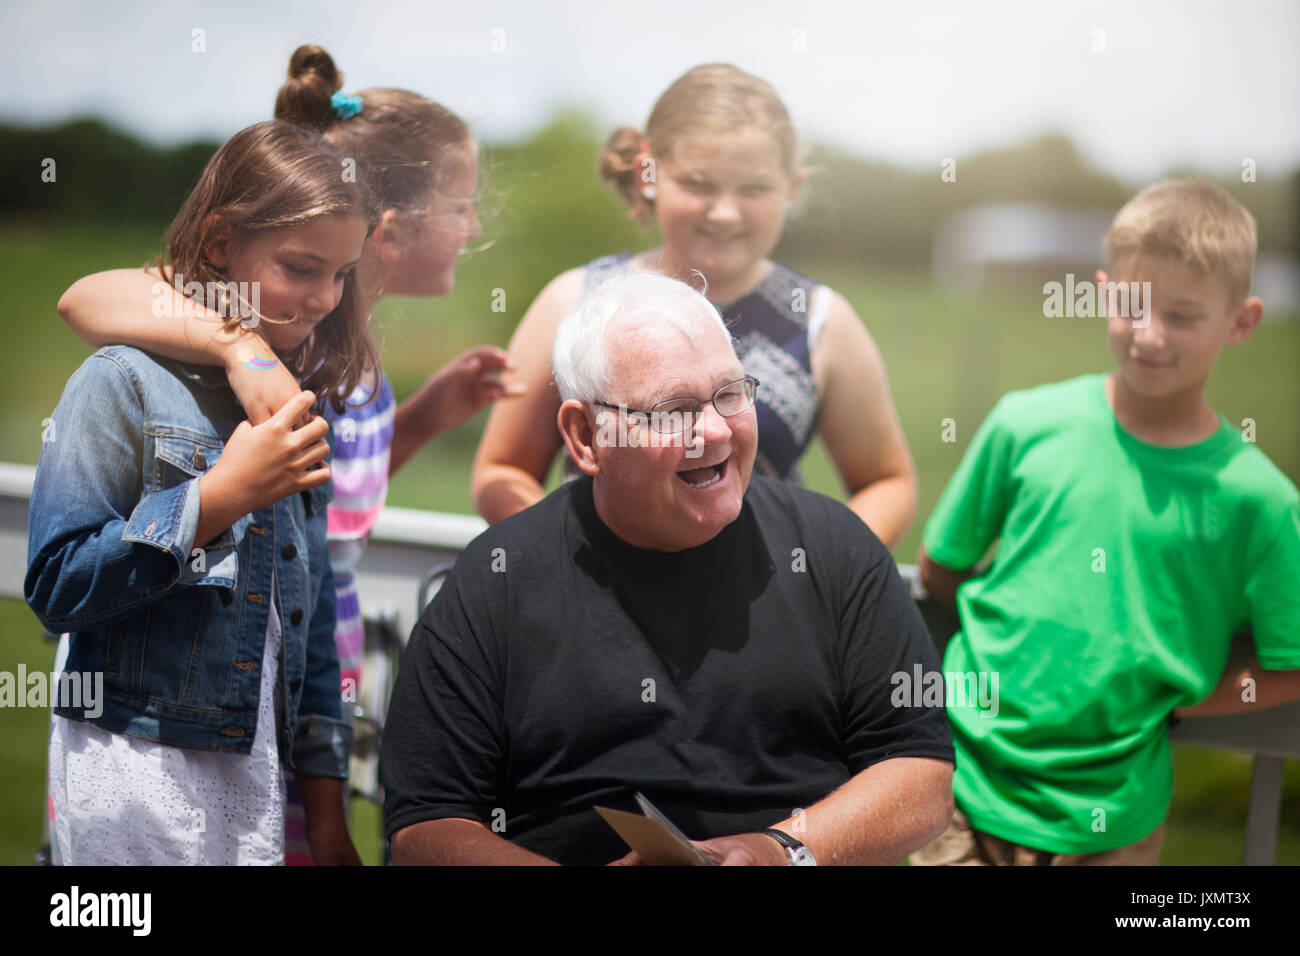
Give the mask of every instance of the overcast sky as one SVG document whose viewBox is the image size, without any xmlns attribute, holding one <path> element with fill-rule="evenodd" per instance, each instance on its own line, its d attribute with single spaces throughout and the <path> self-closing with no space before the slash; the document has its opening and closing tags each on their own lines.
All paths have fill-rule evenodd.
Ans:
<svg viewBox="0 0 1300 956">
<path fill-rule="evenodd" d="M 291 50 L 301 42 L 321 43 L 346 73 L 346 90 L 378 85 L 407 87 L 441 101 L 471 121 L 480 138 L 497 141 L 530 133 L 562 104 L 578 105 L 604 125 L 642 125 L 656 96 L 682 71 L 700 62 L 732 62 L 773 82 L 806 136 L 870 156 L 922 167 L 1053 129 L 1066 131 L 1093 162 L 1132 181 L 1152 179 L 1175 165 L 1231 176 L 1251 157 L 1264 177 L 1300 168 L 1300 3 L 1295 0 L 1135 0 L 1089 3 L 1042 0 L 934 3 L 725 0 L 482 0 L 473 4 L 435 0 L 357 0 L 348 4 L 253 0 L 53 0 L 3 3 L 0 16 L 0 121 L 42 123 L 90 112 L 159 142 L 223 136 L 268 116 Z M 202 29 L 205 52 L 192 51 L 194 31 Z"/>
</svg>

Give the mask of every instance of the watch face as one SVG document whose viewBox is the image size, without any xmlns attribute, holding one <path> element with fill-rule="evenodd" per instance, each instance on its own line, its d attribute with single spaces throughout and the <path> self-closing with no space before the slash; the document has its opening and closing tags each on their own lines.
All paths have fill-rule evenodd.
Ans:
<svg viewBox="0 0 1300 956">
<path fill-rule="evenodd" d="M 801 846 L 792 852 L 792 865 L 797 866 L 817 866 L 815 858 L 809 849 L 805 846 Z"/>
</svg>

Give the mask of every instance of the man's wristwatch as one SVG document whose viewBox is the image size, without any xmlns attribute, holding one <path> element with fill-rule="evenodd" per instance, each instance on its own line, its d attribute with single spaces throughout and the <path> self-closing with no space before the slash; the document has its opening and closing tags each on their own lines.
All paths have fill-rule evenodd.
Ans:
<svg viewBox="0 0 1300 956">
<path fill-rule="evenodd" d="M 789 857 L 791 866 L 814 866 L 818 865 L 813 853 L 800 841 L 779 830 L 769 828 L 759 832 L 774 839 L 784 847 Z"/>
</svg>

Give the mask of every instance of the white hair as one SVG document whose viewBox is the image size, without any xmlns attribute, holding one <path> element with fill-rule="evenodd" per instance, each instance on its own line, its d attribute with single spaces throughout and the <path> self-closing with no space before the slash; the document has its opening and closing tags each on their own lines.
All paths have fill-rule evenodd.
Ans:
<svg viewBox="0 0 1300 956">
<path fill-rule="evenodd" d="M 629 320 L 664 322 L 681 332 L 694 344 L 702 328 L 712 323 L 722 332 L 731 347 L 732 339 L 718 310 L 704 295 L 682 282 L 651 271 L 628 271 L 614 276 L 587 290 L 575 309 L 558 327 L 552 353 L 554 378 L 562 401 L 573 399 L 589 402 L 604 398 L 610 387 L 608 352 L 609 332 L 621 322 Z"/>
</svg>

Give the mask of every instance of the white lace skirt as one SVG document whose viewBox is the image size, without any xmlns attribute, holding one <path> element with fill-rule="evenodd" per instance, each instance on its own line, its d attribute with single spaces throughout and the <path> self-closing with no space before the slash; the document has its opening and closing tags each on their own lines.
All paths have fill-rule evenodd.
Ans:
<svg viewBox="0 0 1300 956">
<path fill-rule="evenodd" d="M 49 747 L 49 789 L 53 815 L 53 862 L 58 865 L 201 865 L 282 864 L 284 859 L 284 789 L 276 737 L 276 689 L 279 683 L 281 638 L 278 605 L 272 598 L 262 668 L 257 726 L 250 755 L 181 749 L 107 731 L 90 723 L 54 716 Z"/>
</svg>

